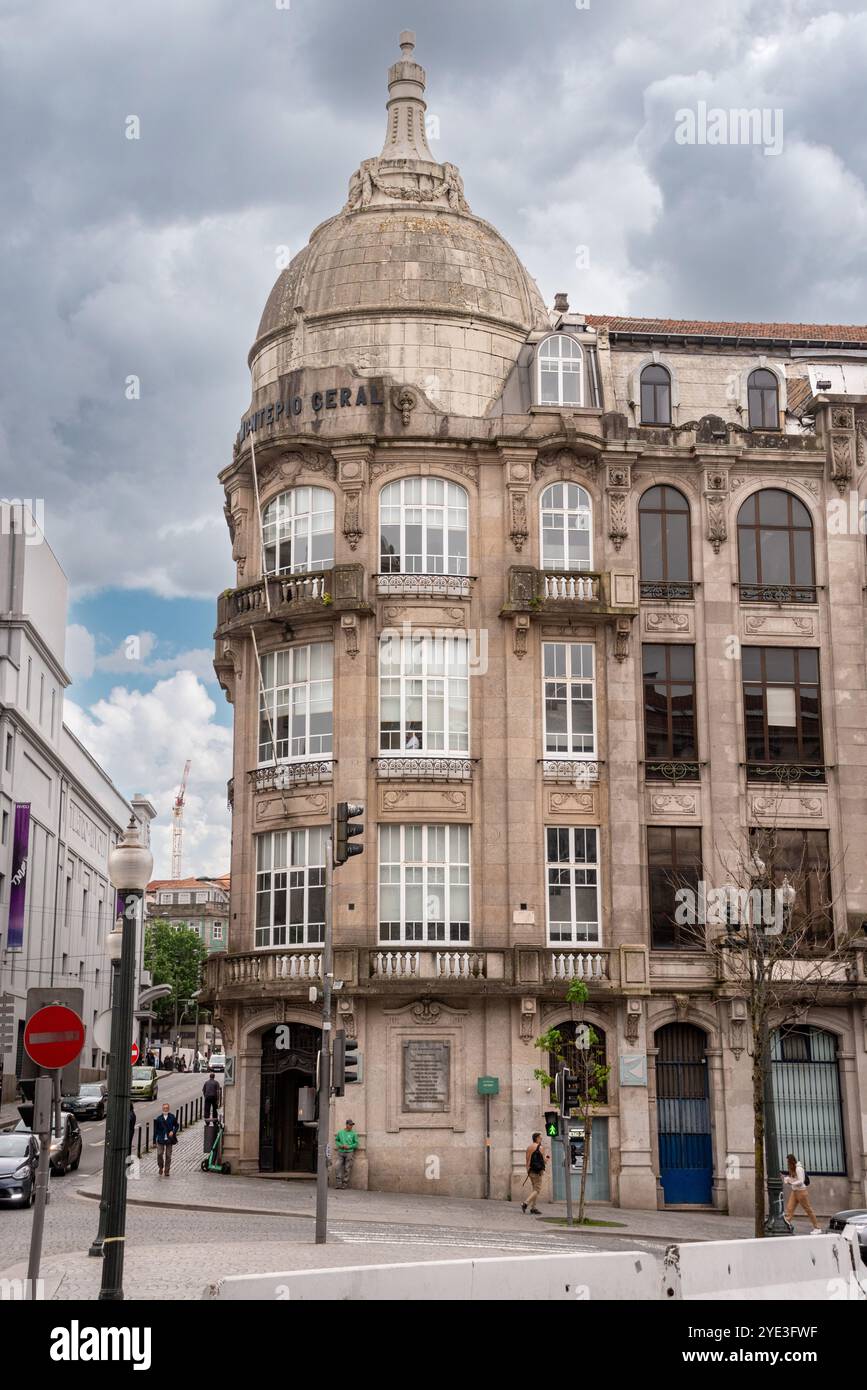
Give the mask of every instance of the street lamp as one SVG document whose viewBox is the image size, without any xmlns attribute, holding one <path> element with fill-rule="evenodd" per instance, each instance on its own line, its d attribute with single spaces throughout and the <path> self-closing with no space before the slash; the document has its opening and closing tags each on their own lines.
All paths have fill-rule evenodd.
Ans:
<svg viewBox="0 0 867 1390">
<path fill-rule="evenodd" d="M 111 978 L 109 999 L 113 1008 L 117 996 L 119 971 L 121 958 L 123 935 L 119 920 L 112 923 L 112 927 L 105 937 L 105 949 L 110 962 Z M 89 1256 L 101 1256 L 106 1233 L 109 1200 L 109 1170 L 107 1162 L 103 1162 L 98 1232 L 88 1251 Z M 110 1111 L 106 1119 L 104 1149 L 104 1154 L 108 1155 Z M 109 1074 L 111 1079 L 112 1070 L 110 1065 Z"/>
<path fill-rule="evenodd" d="M 103 1193 L 107 1193 L 107 1208 L 103 1246 L 103 1269 L 99 1300 L 122 1300 L 127 1181 L 128 1119 L 130 1100 L 130 1053 L 134 1020 L 134 983 L 137 922 L 142 898 L 153 872 L 153 858 L 148 849 L 141 844 L 139 826 L 132 817 L 130 823 L 109 856 L 108 866 L 109 878 L 121 898 L 121 931 L 113 934 L 121 937 L 120 959 L 112 1008 L 109 1102 L 105 1159 L 103 1171 Z"/>
</svg>

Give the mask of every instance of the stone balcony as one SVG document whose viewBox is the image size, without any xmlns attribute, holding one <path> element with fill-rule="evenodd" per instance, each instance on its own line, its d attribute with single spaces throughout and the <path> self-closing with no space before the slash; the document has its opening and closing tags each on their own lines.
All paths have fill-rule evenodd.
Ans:
<svg viewBox="0 0 867 1390">
<path fill-rule="evenodd" d="M 547 618 L 566 615 L 610 620 L 620 616 L 633 618 L 638 610 L 636 575 L 630 572 L 554 571 L 522 566 L 510 566 L 508 573 L 508 597 L 503 609 L 504 615 L 522 613 L 538 613 Z"/>
<path fill-rule="evenodd" d="M 377 573 L 372 576 L 373 593 L 380 598 L 398 598 L 469 599 L 476 579 L 472 576 L 420 573 Z"/>
<path fill-rule="evenodd" d="M 295 626 L 300 623 L 319 621 L 330 611 L 337 613 L 352 611 L 368 613 L 372 611 L 365 599 L 365 573 L 362 565 L 336 565 L 328 569 L 317 572 L 266 576 L 220 594 L 218 601 L 216 638 L 225 638 L 269 621 Z"/>
<path fill-rule="evenodd" d="M 256 768 L 248 772 L 248 780 L 255 793 L 287 790 L 296 786 L 327 784 L 333 782 L 334 759 L 328 757 L 317 759 L 306 759 L 296 762 L 280 763 Z"/>
</svg>

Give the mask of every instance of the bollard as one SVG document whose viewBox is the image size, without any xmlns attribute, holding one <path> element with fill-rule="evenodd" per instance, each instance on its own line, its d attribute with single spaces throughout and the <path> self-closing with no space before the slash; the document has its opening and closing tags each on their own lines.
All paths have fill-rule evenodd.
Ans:
<svg viewBox="0 0 867 1390">
<path fill-rule="evenodd" d="M 140 1160 L 141 1156 L 142 1134 L 141 1126 L 139 1126 L 137 1132 L 137 1156 Z"/>
<path fill-rule="evenodd" d="M 150 1149 L 150 1121 L 146 1122 L 145 1139 L 145 1154 L 149 1153 Z"/>
</svg>

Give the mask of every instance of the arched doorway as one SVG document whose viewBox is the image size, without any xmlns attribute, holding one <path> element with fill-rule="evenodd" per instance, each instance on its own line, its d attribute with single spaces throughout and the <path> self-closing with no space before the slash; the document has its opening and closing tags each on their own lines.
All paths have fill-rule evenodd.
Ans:
<svg viewBox="0 0 867 1390">
<path fill-rule="evenodd" d="M 262 1035 L 262 1053 L 260 1109 L 259 1169 L 266 1172 L 314 1172 L 316 1164 L 316 1127 L 298 1120 L 298 1089 L 315 1084 L 316 1059 L 320 1044 L 320 1030 L 304 1023 L 276 1024 Z"/>
<path fill-rule="evenodd" d="M 660 1176 L 666 1205 L 692 1204 L 709 1206 L 712 1201 L 713 1164 L 705 1033 L 700 1028 L 684 1023 L 671 1023 L 656 1031 L 656 1078 Z"/>
</svg>

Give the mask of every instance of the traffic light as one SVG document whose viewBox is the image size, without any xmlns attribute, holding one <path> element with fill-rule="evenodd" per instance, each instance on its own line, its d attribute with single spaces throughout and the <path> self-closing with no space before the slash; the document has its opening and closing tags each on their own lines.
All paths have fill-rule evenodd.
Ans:
<svg viewBox="0 0 867 1390">
<path fill-rule="evenodd" d="M 337 806 L 333 854 L 334 867 L 344 864 L 348 858 L 363 853 L 363 846 L 349 843 L 351 838 L 362 834 L 364 827 L 360 824 L 351 824 L 352 820 L 364 814 L 364 806 L 357 803 L 340 802 Z"/>
<path fill-rule="evenodd" d="M 344 1095 L 345 1077 L 345 1057 L 346 1037 L 344 1029 L 335 1030 L 332 1054 L 332 1064 L 331 1079 L 334 1096 L 340 1096 Z"/>
<path fill-rule="evenodd" d="M 559 1115 L 557 1111 L 546 1111 L 544 1117 L 545 1135 L 549 1139 L 559 1137 Z"/>
<path fill-rule="evenodd" d="M 344 1046 L 344 1085 L 360 1082 L 361 1057 L 360 1059 L 358 1040 L 346 1038 Z"/>
</svg>

